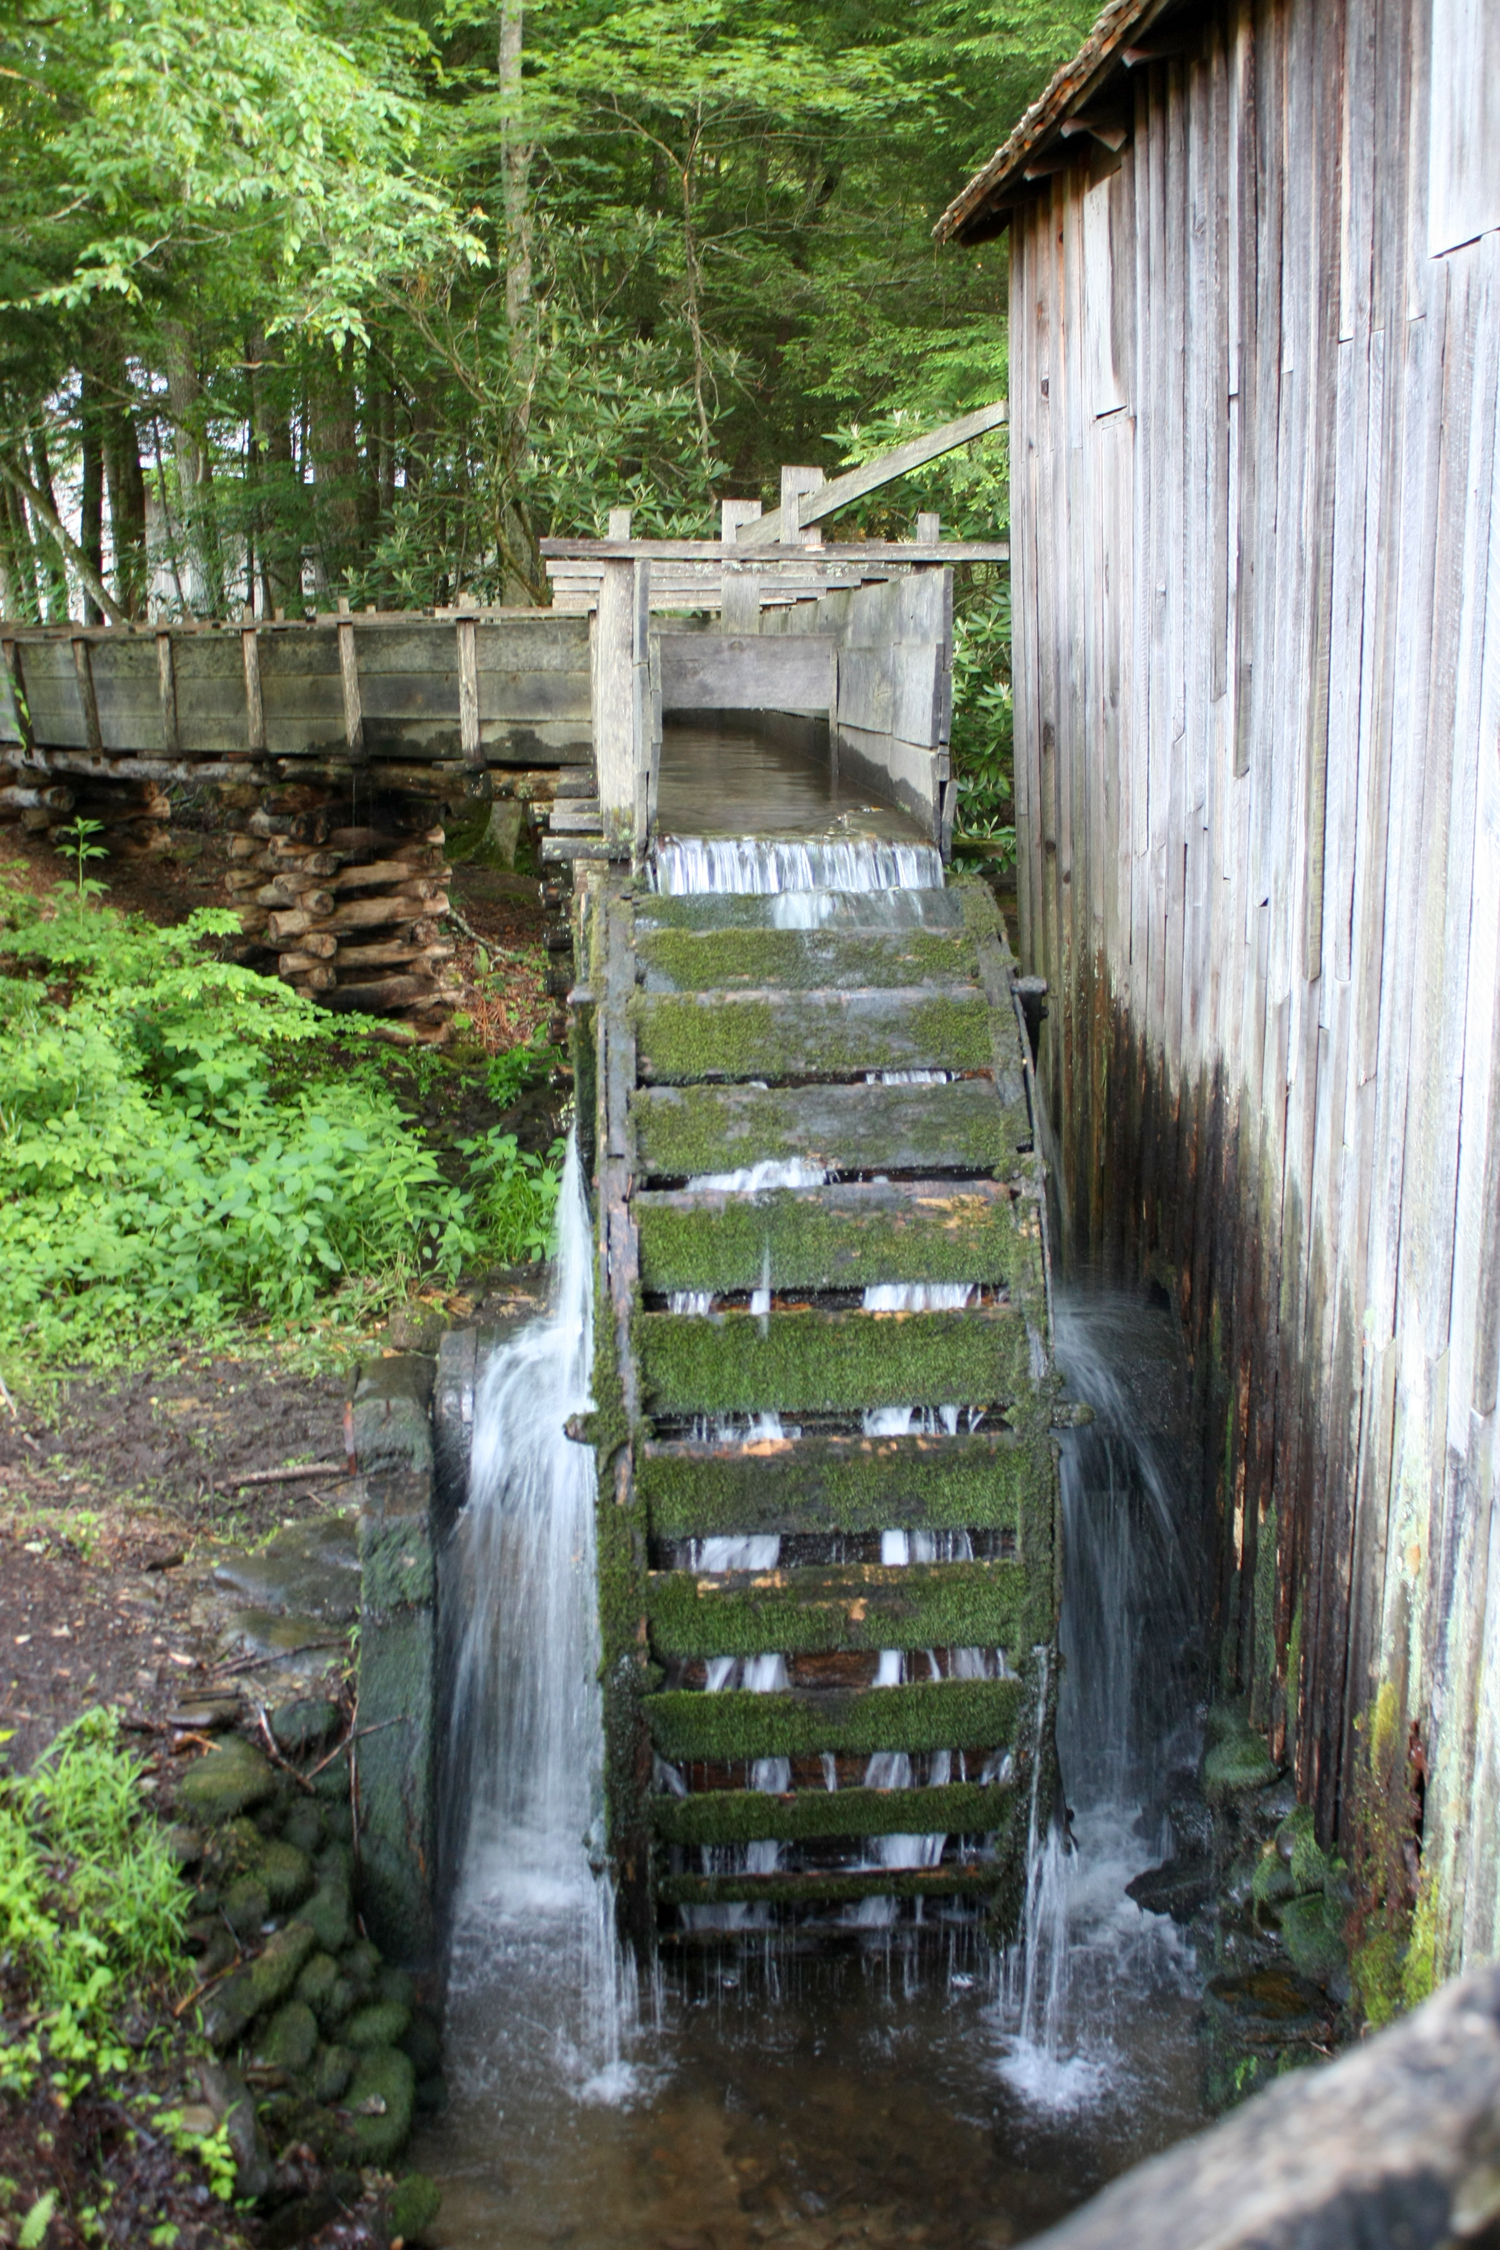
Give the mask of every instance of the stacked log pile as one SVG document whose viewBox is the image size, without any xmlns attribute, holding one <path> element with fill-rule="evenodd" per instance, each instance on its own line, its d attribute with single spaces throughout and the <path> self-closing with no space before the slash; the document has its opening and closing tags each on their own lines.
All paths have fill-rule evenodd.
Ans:
<svg viewBox="0 0 1500 2250">
<path fill-rule="evenodd" d="M 0 818 L 18 820 L 24 832 L 42 835 L 80 818 L 99 824 L 94 839 L 113 856 L 132 858 L 162 855 L 172 849 L 171 802 L 166 790 L 155 780 L 122 778 L 101 774 L 69 774 L 55 777 L 19 761 L 0 764 Z"/>
<path fill-rule="evenodd" d="M 347 798 L 326 784 L 301 782 L 279 787 L 227 784 L 219 789 L 229 833 L 226 887 L 245 933 L 238 958 L 267 974 L 276 974 L 327 1008 L 402 1018 L 423 1040 L 442 1037 L 460 988 L 451 970 L 454 947 L 442 937 L 442 919 L 449 907 L 443 826 L 432 819 L 433 806 L 385 795 L 366 805 L 362 825 L 348 825 Z"/>
</svg>

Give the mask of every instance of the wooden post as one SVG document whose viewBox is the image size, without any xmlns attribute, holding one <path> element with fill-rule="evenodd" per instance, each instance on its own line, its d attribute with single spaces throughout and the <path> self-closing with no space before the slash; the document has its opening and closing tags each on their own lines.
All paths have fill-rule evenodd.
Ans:
<svg viewBox="0 0 1500 2250">
<path fill-rule="evenodd" d="M 608 516 L 607 537 L 611 540 L 629 541 L 631 534 L 632 511 L 626 506 L 609 509 Z"/>
<path fill-rule="evenodd" d="M 170 756 L 177 754 L 180 746 L 173 642 L 170 630 L 158 630 L 156 637 L 159 694 L 164 754 Z"/>
<path fill-rule="evenodd" d="M 456 626 L 458 650 L 460 733 L 462 755 L 467 765 L 478 766 L 484 763 L 481 745 L 477 661 L 476 624 L 472 618 L 460 618 Z"/>
<path fill-rule="evenodd" d="M 919 512 L 916 519 L 916 539 L 919 544 L 938 544 L 941 537 L 941 521 L 940 514 L 936 512 Z"/>
<path fill-rule="evenodd" d="M 82 707 L 88 750 L 94 753 L 102 753 L 103 745 L 92 671 L 90 648 L 87 640 L 76 636 L 72 641 L 72 651 Z"/>
<path fill-rule="evenodd" d="M 340 597 L 338 603 L 339 615 L 337 633 L 345 728 L 346 744 L 351 754 L 363 758 L 365 751 L 365 743 L 358 671 L 353 625 L 348 616 L 349 604 L 347 597 Z"/>
<path fill-rule="evenodd" d="M 593 743 L 604 839 L 613 856 L 629 857 L 633 845 L 636 813 L 635 770 L 634 604 L 635 568 L 631 561 L 610 559 L 602 562 L 598 601 L 591 632 L 591 687 Z"/>
<path fill-rule="evenodd" d="M 782 466 L 780 473 L 780 496 L 781 544 L 808 548 L 821 547 L 824 539 L 818 527 L 801 528 L 799 504 L 803 495 L 818 492 L 826 481 L 823 469 L 809 466 Z"/>
<path fill-rule="evenodd" d="M 4 678 L 9 706 L 9 714 L 15 729 L 15 738 L 27 750 L 34 748 L 34 737 L 30 723 L 19 649 L 14 639 L 6 639 L 0 647 L 3 658 Z"/>
<path fill-rule="evenodd" d="M 241 637 L 245 691 L 247 744 L 251 753 L 265 751 L 266 733 L 257 636 L 253 606 L 247 602 L 243 607 Z"/>
<path fill-rule="evenodd" d="M 721 603 L 721 625 L 725 633 L 756 634 L 760 631 L 760 580 L 755 570 L 732 563 L 726 558 L 723 567 Z M 724 500 L 721 504 L 721 540 L 727 545 L 734 543 L 740 526 L 760 517 L 763 505 L 757 500 Z"/>
</svg>

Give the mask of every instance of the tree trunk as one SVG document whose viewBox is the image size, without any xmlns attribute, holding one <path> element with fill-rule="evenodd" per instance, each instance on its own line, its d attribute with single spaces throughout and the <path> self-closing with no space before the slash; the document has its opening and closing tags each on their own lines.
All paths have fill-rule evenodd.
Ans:
<svg viewBox="0 0 1500 2250">
<path fill-rule="evenodd" d="M 145 487 L 128 370 L 117 361 L 119 393 L 102 414 L 104 465 L 107 486 L 116 595 L 122 609 L 132 620 L 146 616 L 148 596 L 148 570 Z"/>
<path fill-rule="evenodd" d="M 532 396 L 536 374 L 537 344 L 533 284 L 530 175 L 535 146 L 524 135 L 522 123 L 524 0 L 502 0 L 498 60 L 502 129 L 503 209 L 507 327 L 514 388 L 505 497 L 501 505 L 498 533 L 502 600 L 507 603 L 530 604 L 543 582 L 539 551 L 524 503 Z"/>
<path fill-rule="evenodd" d="M 186 594 L 193 609 L 221 617 L 225 608 L 223 569 L 214 505 L 211 453 L 208 442 L 202 385 L 190 335 L 179 322 L 163 323 L 169 410 L 172 422 L 178 493 L 178 512 L 184 531 Z"/>
<path fill-rule="evenodd" d="M 46 590 L 46 618 L 49 623 L 67 621 L 69 614 L 69 592 L 63 548 L 49 526 L 39 521 L 35 527 L 35 540 L 42 580 Z M 37 429 L 32 439 L 33 483 L 54 520 L 59 518 L 52 485 L 49 456 L 44 431 Z"/>
<path fill-rule="evenodd" d="M 311 450 L 313 459 L 315 512 L 325 574 L 331 585 L 341 585 L 360 560 L 359 516 L 360 470 L 357 442 L 357 410 L 352 375 L 346 356 L 321 370 L 311 393 Z"/>
<path fill-rule="evenodd" d="M 104 470 L 98 376 L 86 367 L 81 377 L 80 428 L 82 462 L 81 479 L 80 543 L 84 556 L 99 579 L 103 577 Z M 87 587 L 84 591 L 84 622 L 91 624 L 103 623 L 103 611 Z"/>
</svg>

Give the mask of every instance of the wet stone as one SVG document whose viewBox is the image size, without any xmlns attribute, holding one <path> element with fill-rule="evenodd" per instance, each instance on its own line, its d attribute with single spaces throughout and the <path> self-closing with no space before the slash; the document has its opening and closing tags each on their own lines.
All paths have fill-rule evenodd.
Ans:
<svg viewBox="0 0 1500 2250">
<path fill-rule="evenodd" d="M 354 1869 L 353 1854 L 349 1846 L 340 1840 L 325 1846 L 315 1859 L 315 1872 L 320 1885 L 352 1885 Z"/>
<path fill-rule="evenodd" d="M 249 1743 L 235 1736 L 197 1761 L 178 1782 L 177 1795 L 180 1808 L 201 1826 L 212 1829 L 272 1797 L 276 1786 L 275 1772 L 263 1755 Z"/>
<path fill-rule="evenodd" d="M 414 2106 L 415 2076 L 410 2059 L 391 2048 L 381 2048 L 361 2056 L 342 2104 L 346 2136 L 355 2159 L 363 2165 L 385 2164 L 400 2151 L 410 2134 Z"/>
<path fill-rule="evenodd" d="M 233 1883 L 224 1895 L 221 1910 L 230 1927 L 241 1940 L 251 1940 L 258 1935 L 269 1914 L 270 1902 L 266 1888 L 252 1877 L 244 1876 Z"/>
<path fill-rule="evenodd" d="M 295 1806 L 283 1824 L 282 1836 L 289 1845 L 310 1856 L 317 1854 L 325 1840 L 325 1820 L 317 1805 L 304 1801 Z"/>
<path fill-rule="evenodd" d="M 335 1993 L 348 1980 L 343 1980 L 336 1960 L 327 1953 L 319 1952 L 314 1954 L 301 1971 L 296 1988 L 298 1997 L 312 2008 L 321 2023 L 333 2020 L 331 2011 Z"/>
<path fill-rule="evenodd" d="M 242 1596 L 250 1610 L 285 1614 L 298 1613 L 323 1622 L 352 1622 L 359 1610 L 359 1561 L 356 1520 L 351 1514 L 316 1519 L 282 1532 L 255 1554 L 230 1557 L 214 1569 L 217 1584 Z"/>
<path fill-rule="evenodd" d="M 418 2009 L 397 2044 L 413 2063 L 420 2084 L 439 2073 L 442 2059 L 442 2040 L 440 2026 L 428 2012 Z"/>
<path fill-rule="evenodd" d="M 280 2008 L 270 2019 L 256 2043 L 254 2060 L 257 2067 L 296 2074 L 306 2069 L 312 2060 L 317 2045 L 318 2027 L 312 2010 L 302 2001 L 296 1999 Z"/>
<path fill-rule="evenodd" d="M 424 2174 L 412 2172 L 398 2183 L 390 2203 L 390 2224 L 393 2235 L 406 2240 L 416 2237 L 437 2217 L 442 2201 L 441 2193 L 434 2181 Z"/>
<path fill-rule="evenodd" d="M 211 1994 L 203 2009 L 204 2031 L 211 2044 L 221 2049 L 239 2038 L 254 2018 L 277 2004 L 290 1990 L 316 1943 L 313 1930 L 295 1922 L 270 1938 L 260 1956 Z"/>
<path fill-rule="evenodd" d="M 339 1728 L 341 1721 L 339 1705 L 327 1699 L 300 1698 L 283 1706 L 271 1715 L 270 1724 L 278 1746 L 289 1756 L 302 1756 L 321 1748 Z"/>
<path fill-rule="evenodd" d="M 1167 1915 L 1182 1923 L 1188 1922 L 1215 1892 L 1217 1878 L 1213 1862 L 1207 1859 L 1176 1857 L 1136 1877 L 1126 1886 L 1127 1894 L 1146 1911 Z"/>
<path fill-rule="evenodd" d="M 282 1912 L 304 1900 L 313 1887 L 313 1871 L 308 1855 L 290 1842 L 280 1840 L 265 1842 L 253 1867 L 256 1878 L 264 1885 L 272 1908 Z"/>
<path fill-rule="evenodd" d="M 358 2052 L 394 2047 L 403 2039 L 410 2022 L 410 2009 L 397 2002 L 379 2001 L 356 2010 L 342 2027 L 341 2043 Z"/>
<path fill-rule="evenodd" d="M 336 2103 L 345 2092 L 356 2068 L 357 2059 L 353 2052 L 338 2043 L 323 2048 L 315 2058 L 311 2082 L 314 2099 L 321 2104 Z"/>
<path fill-rule="evenodd" d="M 238 1652 L 254 1657 L 278 1657 L 300 1672 L 327 1670 L 344 1647 L 331 1630 L 332 1621 L 305 1612 L 292 1613 L 257 1607 L 233 1612 L 226 1622 L 228 1653 Z"/>
<path fill-rule="evenodd" d="M 305 1927 L 320 1949 L 326 1953 L 337 1954 L 346 1946 L 352 1933 L 352 1918 L 349 1891 L 343 1884 L 324 1884 L 297 1908 L 293 1926 Z"/>
</svg>

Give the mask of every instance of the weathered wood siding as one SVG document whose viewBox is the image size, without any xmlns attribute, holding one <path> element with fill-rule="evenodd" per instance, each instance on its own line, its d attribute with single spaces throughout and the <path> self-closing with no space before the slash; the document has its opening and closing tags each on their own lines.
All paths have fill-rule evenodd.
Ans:
<svg viewBox="0 0 1500 2250">
<path fill-rule="evenodd" d="M 1060 1128 L 1073 1257 L 1110 1273 L 1153 1271 L 1177 1291 L 1217 1452 L 1228 1667 L 1290 1750 L 1326 1828 L 1350 1833 L 1367 1711 L 1387 1683 L 1416 1729 L 1427 1771 L 1424 1865 L 1437 1879 L 1444 1961 L 1500 1951 L 1500 1525 L 1493 1470 L 1500 1290 L 1500 499 L 1495 492 L 1500 248 L 1493 145 L 1473 151 L 1500 69 L 1500 9 L 1434 2 L 1465 38 L 1434 45 L 1430 7 L 1407 0 L 1233 0 L 1192 15 L 1183 52 L 1119 79 L 1134 127 L 1117 170 L 1059 174 L 1012 223 L 1013 564 L 1021 939 L 1025 967 L 1051 980 L 1040 1061 Z"/>
</svg>

